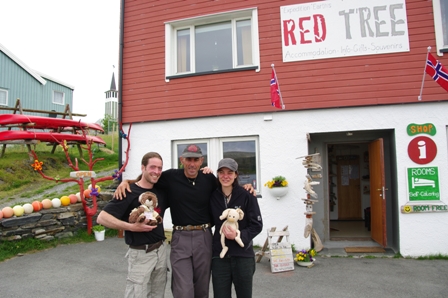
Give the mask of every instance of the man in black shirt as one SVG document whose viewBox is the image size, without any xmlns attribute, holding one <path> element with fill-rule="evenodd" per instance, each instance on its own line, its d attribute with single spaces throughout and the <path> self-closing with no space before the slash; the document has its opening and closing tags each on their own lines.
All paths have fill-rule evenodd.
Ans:
<svg viewBox="0 0 448 298">
<path fill-rule="evenodd" d="M 129 249 L 126 255 L 128 258 L 128 275 L 126 283 L 125 297 L 164 297 L 165 290 L 167 279 L 167 246 L 164 242 L 165 239 L 163 223 L 155 226 L 150 226 L 146 224 L 150 219 L 146 219 L 143 223 L 129 223 L 129 215 L 133 209 L 140 206 L 139 198 L 141 194 L 148 191 L 154 193 L 157 197 L 158 201 L 158 205 L 156 209 L 162 218 L 167 207 L 165 194 L 163 190 L 153 187 L 158 181 L 162 172 L 163 163 L 160 154 L 153 152 L 149 152 L 143 156 L 141 169 L 142 173 L 141 178 L 135 183 L 131 185 L 131 192 L 127 192 L 127 200 L 118 200 L 115 198 L 108 203 L 100 213 L 97 219 L 97 222 L 107 227 L 119 230 L 125 230 L 125 243 L 129 245 Z"/>
<path fill-rule="evenodd" d="M 169 169 L 164 171 L 155 187 L 157 189 L 164 189 L 167 193 L 167 205 L 170 209 L 173 226 L 170 257 L 172 272 L 172 291 L 174 298 L 209 298 L 209 288 L 211 272 L 212 248 L 211 216 L 209 207 L 210 199 L 218 184 L 215 175 L 203 173 L 200 169 L 204 159 L 201 148 L 192 143 L 185 148 L 180 158 L 183 169 Z M 140 179 L 140 175 L 136 180 L 124 180 L 117 188 L 115 195 L 118 199 L 127 198 L 131 185 Z M 249 190 L 255 194 L 252 185 L 245 185 Z"/>
</svg>

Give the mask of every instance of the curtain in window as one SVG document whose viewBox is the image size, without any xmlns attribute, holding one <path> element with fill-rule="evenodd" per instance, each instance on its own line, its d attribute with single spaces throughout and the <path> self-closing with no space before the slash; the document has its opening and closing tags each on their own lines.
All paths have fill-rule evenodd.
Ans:
<svg viewBox="0 0 448 298">
<path fill-rule="evenodd" d="M 441 7 L 442 21 L 443 39 L 444 46 L 448 46 L 448 1 L 444 0 L 440 0 Z"/>
<path fill-rule="evenodd" d="M 244 20 L 242 21 L 237 21 L 237 33 L 238 61 L 238 65 L 253 65 L 252 56 L 252 49 L 251 26 L 251 20 Z"/>
<path fill-rule="evenodd" d="M 190 71 L 190 67 L 189 42 L 190 38 L 189 33 L 189 29 L 185 29 L 187 30 L 179 30 L 177 33 L 177 73 L 180 73 Z"/>
</svg>

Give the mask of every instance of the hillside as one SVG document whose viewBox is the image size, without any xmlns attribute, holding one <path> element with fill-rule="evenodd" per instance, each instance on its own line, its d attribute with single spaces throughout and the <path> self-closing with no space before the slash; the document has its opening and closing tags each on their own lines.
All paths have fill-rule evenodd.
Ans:
<svg viewBox="0 0 448 298">
<path fill-rule="evenodd" d="M 45 179 L 32 167 L 33 161 L 24 145 L 15 145 L 6 147 L 4 156 L 0 160 L 0 197 L 0 208 L 26 202 L 29 202 L 36 199 L 40 200 L 49 197 L 59 197 L 68 193 L 75 193 L 79 191 L 79 186 L 75 183 L 58 183 Z M 70 177 L 70 172 L 75 171 L 69 166 L 69 162 L 61 148 L 56 149 L 52 155 L 51 151 L 52 147 L 42 143 L 33 147 L 40 162 L 43 162 L 42 167 L 44 174 L 50 177 L 62 179 Z M 92 146 L 92 160 L 103 158 L 94 164 L 93 170 L 98 177 L 111 176 L 118 167 L 118 147 L 115 143 L 115 150 L 111 151 L 111 136 L 105 135 L 101 136 L 107 143 L 105 147 L 96 145 Z M 71 164 L 76 164 L 76 158 L 78 161 L 80 170 L 90 170 L 83 160 L 89 161 L 89 156 L 88 151 L 83 150 L 83 156 L 80 157 L 77 146 L 73 146 L 68 150 Z M 112 179 L 99 184 L 103 187 L 113 183 Z M 86 182 L 84 188 L 90 184 Z"/>
</svg>

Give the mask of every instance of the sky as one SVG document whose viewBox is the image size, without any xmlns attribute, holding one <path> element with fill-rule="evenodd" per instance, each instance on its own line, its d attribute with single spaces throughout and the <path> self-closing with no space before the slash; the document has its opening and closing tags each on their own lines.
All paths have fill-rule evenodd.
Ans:
<svg viewBox="0 0 448 298">
<path fill-rule="evenodd" d="M 74 87 L 72 113 L 87 114 L 87 117 L 73 117 L 88 122 L 94 122 L 105 117 L 105 91 L 109 91 L 113 71 L 115 75 L 116 85 L 118 90 L 119 33 L 120 11 L 120 0 L 0 0 L 0 43 L 30 68 Z"/>
</svg>

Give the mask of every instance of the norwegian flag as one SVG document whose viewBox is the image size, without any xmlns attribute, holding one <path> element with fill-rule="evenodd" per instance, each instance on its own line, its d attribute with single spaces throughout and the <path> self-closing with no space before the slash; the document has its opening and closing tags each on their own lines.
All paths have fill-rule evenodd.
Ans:
<svg viewBox="0 0 448 298">
<path fill-rule="evenodd" d="M 272 69 L 272 73 L 270 82 L 271 96 L 271 105 L 277 108 L 279 108 L 281 109 L 282 107 L 280 99 L 279 87 L 278 86 L 275 74 L 274 69 Z"/>
<path fill-rule="evenodd" d="M 426 65 L 425 72 L 432 77 L 434 81 L 435 81 L 443 88 L 448 92 L 448 72 L 446 68 L 430 53 L 428 53 L 428 55 Z"/>
</svg>

